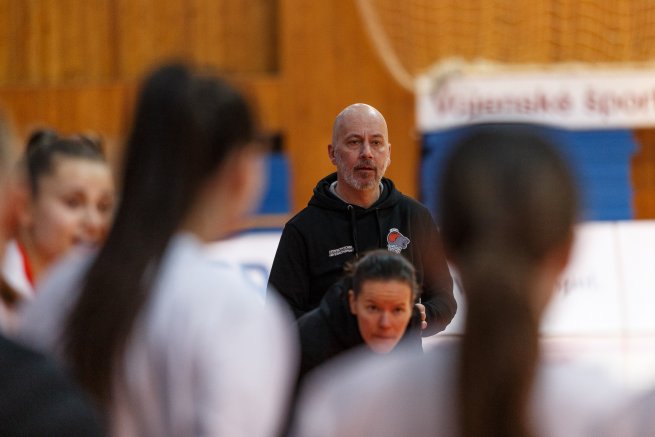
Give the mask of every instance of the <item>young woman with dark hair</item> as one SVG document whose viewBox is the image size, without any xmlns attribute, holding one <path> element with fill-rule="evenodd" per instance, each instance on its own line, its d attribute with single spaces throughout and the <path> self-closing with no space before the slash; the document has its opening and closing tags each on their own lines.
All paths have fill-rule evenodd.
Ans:
<svg viewBox="0 0 655 437">
<path fill-rule="evenodd" d="M 621 401 L 615 386 L 573 367 L 560 368 L 539 363 L 539 327 L 541 315 L 569 258 L 577 212 L 576 186 L 565 162 L 550 144 L 524 126 L 496 125 L 479 127 L 455 147 L 445 164 L 439 200 L 441 230 L 449 260 L 459 273 L 467 303 L 465 333 L 461 342 L 443 342 L 428 352 L 422 361 L 412 357 L 400 357 L 348 365 L 352 370 L 342 368 L 329 370 L 310 381 L 301 400 L 297 435 L 336 436 L 374 435 L 379 436 L 418 435 L 478 437 L 587 436 L 596 417 L 612 409 Z"/>
<path fill-rule="evenodd" d="M 273 297 L 265 308 L 241 271 L 207 260 L 203 244 L 221 237 L 250 210 L 258 198 L 263 170 L 263 149 L 257 140 L 253 116 L 243 97 L 224 81 L 178 64 L 159 68 L 149 76 L 141 90 L 125 155 L 121 201 L 106 242 L 88 268 L 58 269 L 43 286 L 43 295 L 28 309 L 23 337 L 38 345 L 56 350 L 83 386 L 108 413 L 113 435 L 275 435 L 286 401 L 295 364 L 295 345 L 288 335 L 292 327 Z M 77 289 L 79 297 L 71 299 L 70 288 Z"/>
<path fill-rule="evenodd" d="M 0 435 L 5 436 L 61 436 L 82 435 L 92 437 L 105 435 L 100 416 L 93 408 L 87 397 L 51 359 L 14 342 L 0 333 Z M 8 237 L 16 233 L 18 198 L 23 197 L 16 184 L 10 143 L 12 135 L 0 109 L 0 260 L 4 252 Z M 6 293 L 4 281 L 2 285 L 2 293 Z"/>
<path fill-rule="evenodd" d="M 100 145 L 82 136 L 60 137 L 54 130 L 44 129 L 34 132 L 30 137 L 20 166 L 23 182 L 23 196 L 19 196 L 18 228 L 13 240 L 8 242 L 2 266 L 2 304 L 7 313 L 0 322 L 5 330 L 11 330 L 16 321 L 17 308 L 25 301 L 33 297 L 35 284 L 52 265 L 76 246 L 98 246 L 104 239 L 113 214 L 114 194 L 113 176 Z"/>
<path fill-rule="evenodd" d="M 412 264 L 402 256 L 383 249 L 367 253 L 346 267 L 347 275 L 328 290 L 319 307 L 302 316 L 297 322 L 301 343 L 301 377 L 309 371 L 346 351 L 364 345 L 372 352 L 382 354 L 389 353 L 399 344 L 409 324 L 418 290 L 415 270 Z"/>
</svg>

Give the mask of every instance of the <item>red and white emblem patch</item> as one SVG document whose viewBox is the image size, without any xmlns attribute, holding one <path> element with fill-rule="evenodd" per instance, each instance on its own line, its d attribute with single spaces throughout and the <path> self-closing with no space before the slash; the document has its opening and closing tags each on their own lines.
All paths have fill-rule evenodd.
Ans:
<svg viewBox="0 0 655 437">
<path fill-rule="evenodd" d="M 406 249 L 410 242 L 410 239 L 401 234 L 397 228 L 391 228 L 387 236 L 387 246 L 389 251 L 396 253 L 400 253 L 402 249 Z"/>
</svg>

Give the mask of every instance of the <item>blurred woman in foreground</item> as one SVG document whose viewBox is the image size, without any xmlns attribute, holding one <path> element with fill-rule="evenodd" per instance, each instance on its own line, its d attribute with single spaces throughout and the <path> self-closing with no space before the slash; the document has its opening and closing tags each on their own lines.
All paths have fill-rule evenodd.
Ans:
<svg viewBox="0 0 655 437">
<path fill-rule="evenodd" d="M 197 436 L 201 435 L 252 436 L 274 436 L 279 427 L 295 369 L 296 347 L 290 336 L 291 322 L 272 298 L 265 308 L 242 272 L 207 260 L 203 245 L 220 237 L 249 211 L 259 196 L 264 154 L 261 146 L 255 140 L 255 126 L 249 107 L 239 93 L 223 81 L 176 64 L 160 68 L 148 77 L 141 90 L 125 155 L 121 202 L 105 244 L 91 263 L 72 262 L 54 272 L 43 285 L 42 293 L 25 314 L 23 337 L 31 343 L 55 351 L 71 369 L 73 374 L 109 415 L 111 432 L 121 436 Z"/>
</svg>

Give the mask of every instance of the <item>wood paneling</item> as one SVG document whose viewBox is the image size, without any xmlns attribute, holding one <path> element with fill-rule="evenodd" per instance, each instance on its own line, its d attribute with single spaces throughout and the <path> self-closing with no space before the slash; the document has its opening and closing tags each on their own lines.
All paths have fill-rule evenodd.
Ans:
<svg viewBox="0 0 655 437">
<path fill-rule="evenodd" d="M 0 85 L 5 86 L 47 84 L 80 83 L 110 79 L 113 75 L 114 61 L 111 50 L 113 38 L 111 7 L 111 0 L 93 0 L 82 2 L 71 0 L 45 1 L 40 0 L 2 0 L 0 4 L 0 25 L 3 29 L 1 50 Z"/>
<path fill-rule="evenodd" d="M 634 217 L 638 219 L 655 219 L 655 129 L 639 129 L 634 131 L 634 135 L 639 147 L 632 159 L 631 168 L 631 172 L 634 194 L 633 203 Z"/>
<path fill-rule="evenodd" d="M 277 66 L 277 0 L 271 0 L 29 0 L 0 0 L 0 86 L 51 85 L 77 85 L 138 79 L 148 69 L 165 59 L 177 58 L 211 65 L 229 73 L 274 73 Z"/>
<path fill-rule="evenodd" d="M 174 58 L 210 66 L 231 75 L 237 85 L 245 91 L 259 112 L 264 130 L 278 132 L 281 128 L 278 79 L 275 74 L 277 66 L 277 1 L 269 0 L 0 0 L 0 101 L 12 115 L 20 138 L 24 138 L 33 127 L 48 125 L 63 132 L 92 131 L 100 133 L 110 142 L 109 155 L 120 155 L 120 145 L 127 130 L 137 85 L 143 74 L 157 63 Z"/>
<path fill-rule="evenodd" d="M 32 129 L 42 126 L 51 126 L 65 133 L 84 131 L 92 131 L 100 134 L 108 141 L 108 155 L 114 163 L 120 155 L 122 142 L 128 130 L 137 90 L 137 83 L 115 83 L 94 86 L 24 87 L 15 87 L 8 89 L 0 89 L 0 105 L 10 110 L 20 138 L 26 138 Z M 233 83 L 243 91 L 253 105 L 261 120 L 262 127 L 265 131 L 277 132 L 281 130 L 281 121 L 279 117 L 279 87 L 276 79 L 266 78 L 250 78 L 244 79 L 234 78 Z"/>
<path fill-rule="evenodd" d="M 107 150 L 110 161 L 115 163 L 121 150 L 119 145 L 126 130 L 132 107 L 134 88 L 123 85 L 106 85 L 102 86 L 70 87 L 31 87 L 15 88 L 0 91 L 0 102 L 2 106 L 10 109 L 17 128 L 18 139 L 25 139 L 32 129 L 44 126 L 51 126 L 65 134 L 80 132 L 94 132 L 102 135 L 107 143 Z"/>
</svg>

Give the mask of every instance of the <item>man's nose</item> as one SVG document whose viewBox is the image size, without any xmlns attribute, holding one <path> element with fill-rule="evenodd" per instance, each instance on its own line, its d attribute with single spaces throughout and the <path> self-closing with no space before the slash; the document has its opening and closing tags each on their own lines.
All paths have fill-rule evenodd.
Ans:
<svg viewBox="0 0 655 437">
<path fill-rule="evenodd" d="M 360 150 L 360 156 L 363 157 L 372 157 L 372 148 L 370 143 L 367 139 L 362 142 L 362 146 Z"/>
</svg>

